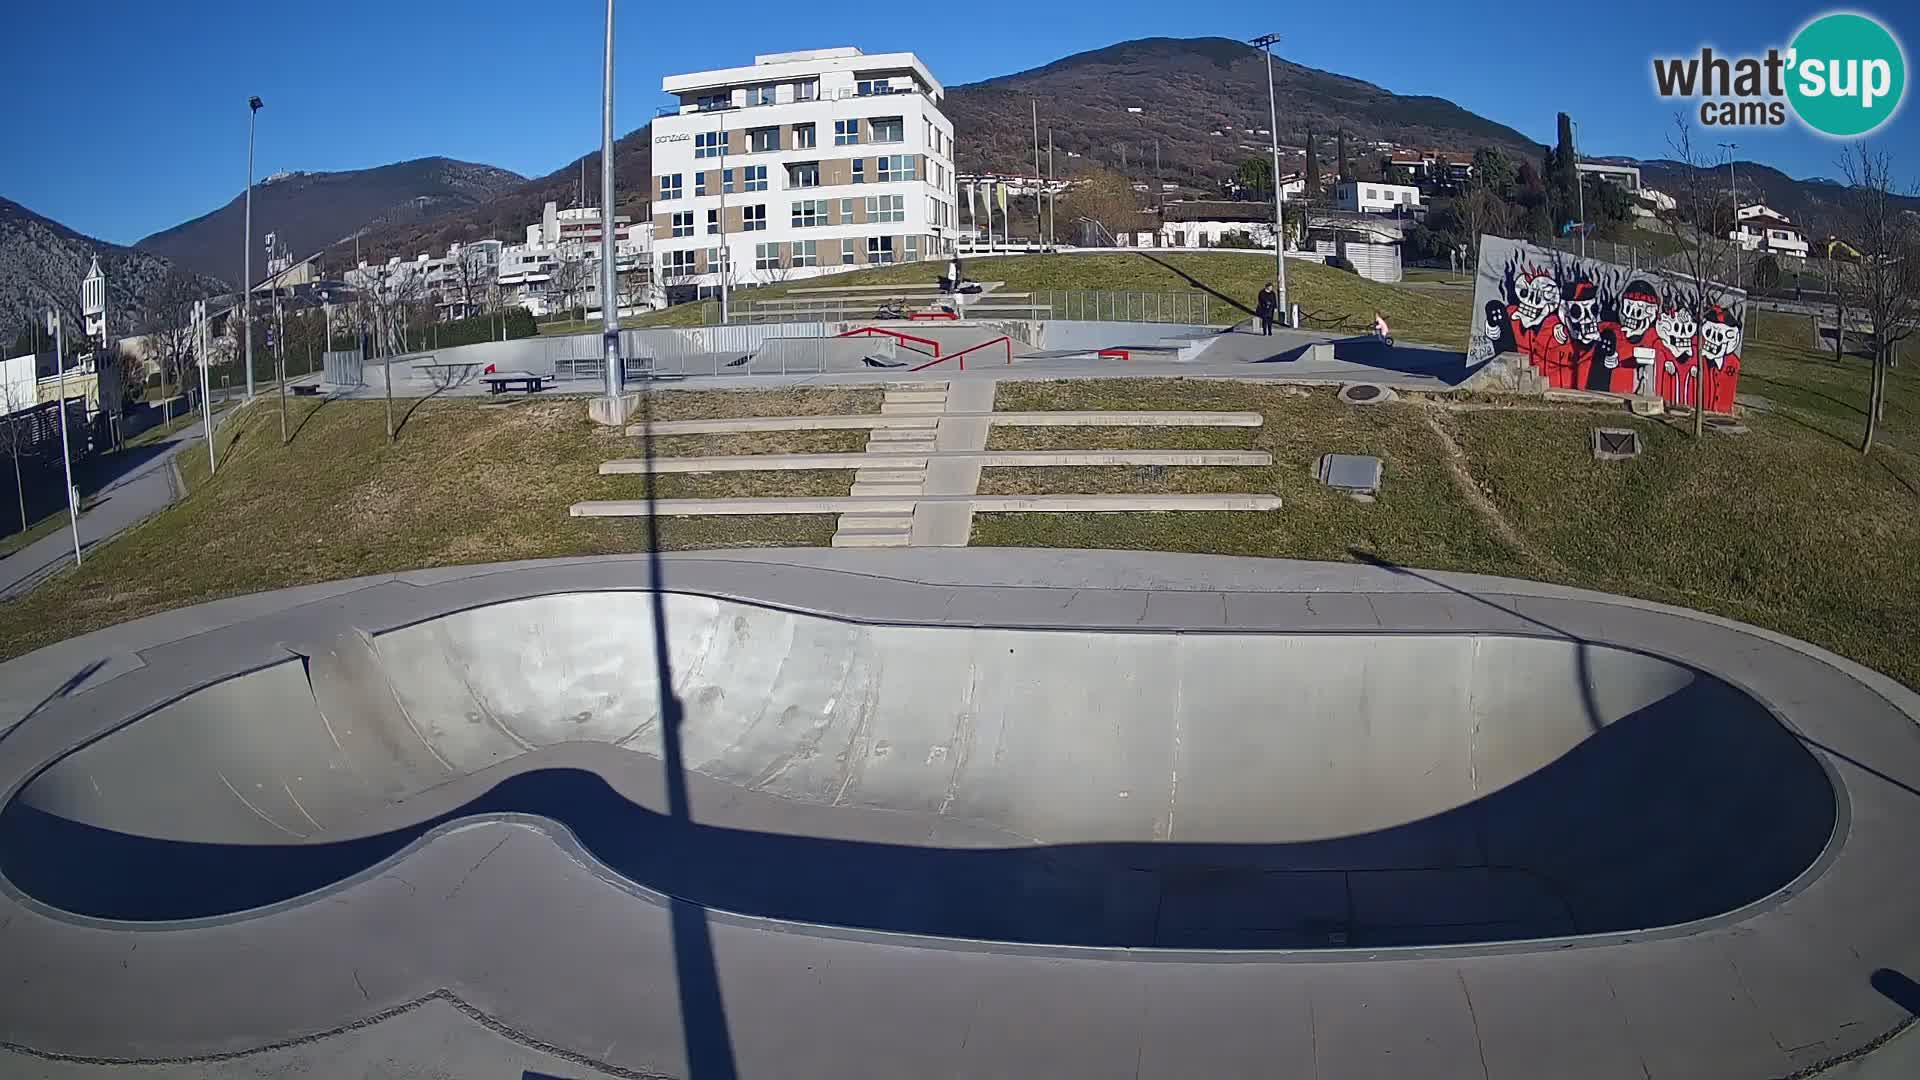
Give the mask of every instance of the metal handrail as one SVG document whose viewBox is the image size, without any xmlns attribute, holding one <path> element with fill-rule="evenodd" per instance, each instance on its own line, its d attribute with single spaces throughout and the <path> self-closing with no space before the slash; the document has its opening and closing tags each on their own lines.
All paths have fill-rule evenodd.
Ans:
<svg viewBox="0 0 1920 1080">
<path fill-rule="evenodd" d="M 878 334 L 890 336 L 902 341 L 915 341 L 933 347 L 933 357 L 940 358 L 940 345 L 938 341 L 904 333 L 900 331 L 874 326 L 869 326 L 839 333 L 836 337 L 867 336 Z"/>
<path fill-rule="evenodd" d="M 994 344 L 1004 343 L 1006 347 L 1006 363 L 1010 366 L 1012 361 L 1010 336 L 1002 335 L 940 358 L 909 368 L 909 372 L 916 372 L 950 360 L 959 360 L 959 370 L 965 370 L 965 355 Z"/>
</svg>

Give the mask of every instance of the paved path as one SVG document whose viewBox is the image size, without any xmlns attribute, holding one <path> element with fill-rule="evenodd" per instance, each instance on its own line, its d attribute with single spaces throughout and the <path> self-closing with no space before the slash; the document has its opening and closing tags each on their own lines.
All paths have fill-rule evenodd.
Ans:
<svg viewBox="0 0 1920 1080">
<path fill-rule="evenodd" d="M 86 552 L 171 505 L 178 498 L 171 458 L 184 446 L 199 439 L 203 424 L 197 419 L 160 442 L 123 451 L 119 454 L 145 456 L 136 466 L 96 489 L 83 489 L 83 500 L 94 504 L 80 516 L 78 524 L 83 561 Z M 64 526 L 0 560 L 0 600 L 21 595 L 64 567 L 73 564 L 73 532 L 63 521 Z M 110 467 L 112 456 L 91 464 Z"/>
<path fill-rule="evenodd" d="M 633 611 L 656 585 L 683 598 L 720 597 L 842 628 L 944 639 L 977 628 L 1103 642 L 1102 632 L 1346 640 L 1390 633 L 1588 646 L 1706 672 L 1777 711 L 1832 785 L 1837 826 L 1822 855 L 1790 886 L 1731 913 L 1676 926 L 1574 939 L 1386 950 L 1189 952 L 1014 946 L 795 924 L 699 906 L 622 877 L 542 819 L 511 815 L 459 819 L 313 898 L 175 929 L 91 923 L 0 893 L 0 1027 L 25 1075 L 98 1075 L 39 1054 L 208 1064 L 212 1075 L 256 1075 L 297 1065 L 319 1075 L 363 1075 L 483 1061 L 580 1077 L 603 1065 L 628 1076 L 1258 1076 L 1771 1080 L 1836 1062 L 1903 1028 L 1914 1009 L 1905 987 L 1920 968 L 1920 867 L 1910 855 L 1920 828 L 1920 697 L 1879 675 L 1782 635 L 1684 610 L 1530 582 L 1389 568 L 1158 554 L 909 549 L 688 553 L 665 556 L 657 583 L 644 556 L 432 570 L 236 598 L 111 628 L 0 666 L 0 793 L 10 800 L 41 767 L 182 692 L 277 663 L 318 696 L 354 667 L 367 638 L 505 601 L 586 592 L 585 610 Z M 623 767 L 575 741 L 530 752 L 409 799 L 364 826 L 380 830 L 459 808 L 508 777 L 535 766 L 620 777 L 649 805 L 661 798 L 662 770 Z M 1034 683 L 1035 709 L 982 711 L 971 738 L 995 756 L 1076 701 L 1124 699 L 1126 667 L 1095 648 Z M 764 830 L 777 846 L 833 834 L 820 806 L 758 794 L 693 773 L 688 781 L 702 827 Z M 964 846 L 970 823 L 834 807 L 832 821 L 886 831 L 896 844 Z M 1065 799 L 1088 797 L 1087 766 L 1117 754 L 1095 716 L 1076 755 L 1045 769 Z M 872 793 L 928 754 L 872 741 L 860 789 Z M 830 886 L 841 878 L 813 863 L 746 862 L 763 881 Z M 988 679 L 924 701 L 927 711 L 1023 692 L 1021 683 Z M 1594 807 L 1682 798 L 1667 782 L 1623 784 Z M 1616 851 L 1625 883 L 1669 853 L 1659 843 Z M 1057 874 L 1039 865 L 1014 897 L 1049 903 Z M 714 670 L 808 682 L 807 671 L 744 664 Z M 790 655 L 835 659 L 825 637 L 795 634 Z M 836 765 L 826 750 L 793 758 L 794 775 Z M 802 737 L 796 718 L 769 712 L 756 727 Z M 843 880 L 861 896 L 885 897 L 887 877 Z M 246 747 L 220 739 L 217 757 L 177 764 L 212 769 Z M 1234 686 L 1225 669 L 1193 682 L 1217 698 Z M 1738 764 L 1716 773 L 1709 753 L 1701 777 L 1739 784 Z M 193 871 L 171 862 L 152 867 L 160 885 Z M 544 1067 L 529 1047 L 566 1054 L 566 1068 Z M 239 803 L 219 806 L 218 821 L 249 822 Z M 745 628 L 720 626 L 711 647 L 723 650 Z M 1216 791 L 1182 782 L 1181 798 L 1208 800 Z M 1245 705 L 1268 722 L 1272 699 Z M 88 814 L 85 783 L 67 789 Z"/>
</svg>

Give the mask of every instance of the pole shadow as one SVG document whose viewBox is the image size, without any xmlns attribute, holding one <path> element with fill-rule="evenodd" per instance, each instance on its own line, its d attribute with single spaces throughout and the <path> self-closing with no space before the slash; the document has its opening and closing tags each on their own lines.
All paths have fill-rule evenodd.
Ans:
<svg viewBox="0 0 1920 1080">
<path fill-rule="evenodd" d="M 1249 316 L 1255 315 L 1254 310 L 1242 302 L 1221 292 L 1168 262 L 1144 251 L 1138 251 L 1142 257 L 1171 272 L 1185 281 L 1194 288 L 1200 290 Z"/>
<path fill-rule="evenodd" d="M 705 907 L 676 896 L 669 901 L 685 1051 L 691 1080 L 733 1080 L 737 1073 L 713 951 L 710 928 Z M 657 498 L 654 437 L 652 429 L 653 401 L 649 383 L 641 382 L 642 456 L 646 463 L 645 484 L 650 613 L 653 631 L 656 684 L 659 688 L 664 777 L 670 821 L 692 826 L 681 731 L 686 720 L 685 705 L 675 693 L 666 617 Z"/>
<path fill-rule="evenodd" d="M 1895 1004 L 1916 1016 L 1920 1016 L 1920 984 L 1896 970 L 1884 968 L 1874 971 L 1869 981 L 1872 987 Z"/>
</svg>

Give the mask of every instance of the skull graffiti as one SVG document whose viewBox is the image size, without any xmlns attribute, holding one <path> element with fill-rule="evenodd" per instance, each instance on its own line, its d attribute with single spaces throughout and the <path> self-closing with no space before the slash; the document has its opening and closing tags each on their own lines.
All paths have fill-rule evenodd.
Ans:
<svg viewBox="0 0 1920 1080">
<path fill-rule="evenodd" d="M 1738 352 L 1740 332 L 1738 327 L 1732 323 L 1731 318 L 1722 308 L 1715 306 L 1708 314 L 1707 320 L 1699 327 L 1702 356 L 1716 367 L 1723 366 L 1727 356 Z"/>
<path fill-rule="evenodd" d="M 1669 308 L 1658 317 L 1658 334 L 1670 353 L 1676 356 L 1684 356 L 1693 353 L 1693 340 L 1697 331 L 1697 325 L 1690 312 Z"/>
<path fill-rule="evenodd" d="M 1660 309 L 1660 301 L 1653 288 L 1644 281 L 1636 280 L 1625 290 L 1619 305 L 1619 319 L 1622 331 L 1629 337 L 1637 339 L 1643 336 L 1654 324 Z"/>
<path fill-rule="evenodd" d="M 1522 324 L 1529 327 L 1537 327 L 1558 308 L 1560 295 L 1558 285 L 1548 273 L 1542 270 L 1531 268 L 1522 272 L 1515 284 L 1516 301 L 1519 319 Z"/>
<path fill-rule="evenodd" d="M 1600 335 L 1599 292 L 1591 282 L 1581 281 L 1574 285 L 1564 305 L 1563 321 L 1569 324 L 1571 334 L 1575 340 L 1584 343 L 1593 343 Z"/>
</svg>

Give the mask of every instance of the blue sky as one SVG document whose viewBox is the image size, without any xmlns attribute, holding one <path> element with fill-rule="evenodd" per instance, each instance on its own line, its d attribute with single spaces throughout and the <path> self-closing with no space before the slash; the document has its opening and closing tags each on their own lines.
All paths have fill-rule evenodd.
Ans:
<svg viewBox="0 0 1920 1080">
<path fill-rule="evenodd" d="M 602 5 L 589 0 L 524 3 L 335 0 L 325 4 L 89 1 L 18 4 L 9 14 L 8 107 L 0 112 L 0 194 L 89 234 L 122 244 L 216 208 L 245 185 L 246 96 L 263 96 L 255 171 L 349 169 L 438 153 L 538 176 L 565 163 L 597 142 Z M 728 5 L 636 3 L 618 24 L 616 124 L 623 133 L 653 115 L 662 74 L 747 63 L 754 52 L 850 44 L 872 51 L 911 49 L 948 85 L 992 77 L 1133 37 L 1285 34 L 1280 53 L 1298 62 L 1374 82 L 1398 93 L 1440 95 L 1547 143 L 1562 108 L 1579 121 L 1584 153 L 1664 157 L 1673 108 L 1654 97 L 1650 56 L 1782 47 L 1805 20 L 1833 8 L 1768 0 L 1628 0 L 1531 8 L 1517 2 L 1374 3 L 1363 20 L 1351 4 L 1304 4 L 1262 15 L 1245 4 L 1190 0 L 1173 9 L 1143 0 L 983 9 L 968 17 L 838 0 L 736 0 Z M 1790 124 L 1786 130 L 1742 131 L 1740 155 L 1800 176 L 1835 174 L 1840 145 Z M 1920 113 L 1910 101 L 1873 139 L 1896 156 L 1902 176 L 1920 177 Z M 1853 5 L 1893 27 L 1912 55 L 1920 46 L 1920 17 L 1908 2 Z"/>
</svg>

